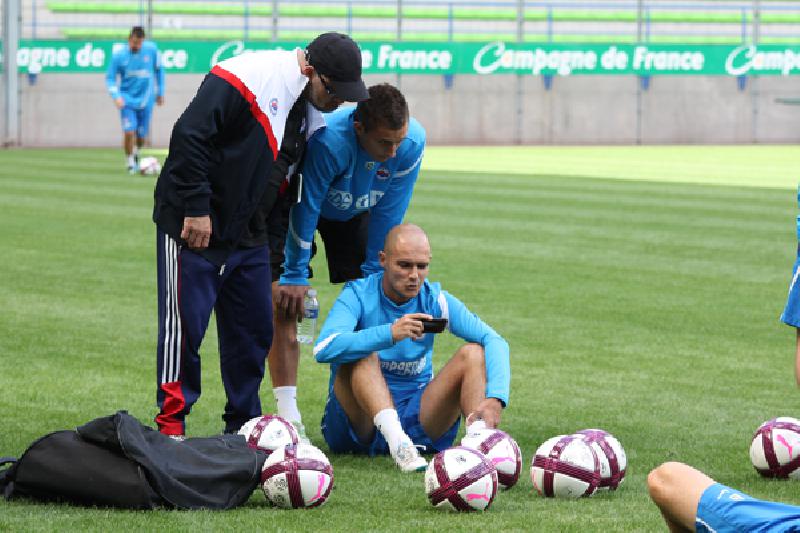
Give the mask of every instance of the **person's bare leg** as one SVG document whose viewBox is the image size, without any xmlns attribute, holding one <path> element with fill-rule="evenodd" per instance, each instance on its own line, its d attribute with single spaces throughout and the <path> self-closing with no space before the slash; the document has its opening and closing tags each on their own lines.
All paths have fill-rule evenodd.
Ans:
<svg viewBox="0 0 800 533">
<path fill-rule="evenodd" d="M 796 381 L 799 388 L 800 386 L 800 328 L 797 328 L 796 341 L 796 350 L 795 367 L 795 371 Z"/>
<path fill-rule="evenodd" d="M 272 346 L 270 346 L 268 359 L 269 365 L 269 375 L 272 380 L 272 387 L 297 386 L 297 371 L 300 359 L 300 346 L 297 341 L 297 321 L 280 318 L 275 314 L 272 321 L 274 327 L 272 337 Z"/>
<path fill-rule="evenodd" d="M 299 366 L 299 344 L 297 340 L 297 324 L 295 320 L 279 317 L 276 312 L 273 316 L 273 339 L 268 356 L 269 371 L 273 387 L 288 386 L 296 386 Z"/>
<path fill-rule="evenodd" d="M 297 324 L 295 320 L 287 318 L 274 305 L 273 310 L 273 339 L 268 355 L 268 366 L 278 415 L 295 424 L 301 439 L 307 441 L 301 415 L 297 403 L 297 386 L 300 348 L 297 339 Z M 273 281 L 273 294 L 277 283 Z"/>
<path fill-rule="evenodd" d="M 461 347 L 445 365 L 426 388 L 420 403 L 420 421 L 427 435 L 433 440 L 438 439 L 452 426 L 461 414 L 466 415 L 476 410 L 478 406 L 485 398 L 486 383 L 485 358 L 483 348 L 477 344 L 470 343 Z"/>
<path fill-rule="evenodd" d="M 680 462 L 668 462 L 661 465 L 649 473 L 647 480 L 648 489 L 652 500 L 659 508 L 670 531 L 674 533 L 690 531 L 695 531 L 695 523 L 698 505 L 703 492 L 714 483 L 713 479 L 696 469 Z"/>
<path fill-rule="evenodd" d="M 389 390 L 381 371 L 379 357 L 374 353 L 368 357 L 352 363 L 340 365 L 334 383 L 334 394 L 347 415 L 356 434 L 363 443 L 369 442 L 373 437 L 375 429 L 374 418 L 376 414 L 385 409 L 390 409 L 394 407 Z"/>
<path fill-rule="evenodd" d="M 353 430 L 363 444 L 371 443 L 377 428 L 385 439 L 392 457 L 403 472 L 411 472 L 424 470 L 428 462 L 420 456 L 409 436 L 404 431 L 380 366 L 380 359 L 375 352 L 368 357 L 352 363 L 339 366 L 334 383 L 334 394 L 347 415 Z"/>
<path fill-rule="evenodd" d="M 135 142 L 135 132 L 131 131 L 132 132 L 124 132 L 123 144 L 123 148 L 126 156 L 132 155 Z"/>
</svg>

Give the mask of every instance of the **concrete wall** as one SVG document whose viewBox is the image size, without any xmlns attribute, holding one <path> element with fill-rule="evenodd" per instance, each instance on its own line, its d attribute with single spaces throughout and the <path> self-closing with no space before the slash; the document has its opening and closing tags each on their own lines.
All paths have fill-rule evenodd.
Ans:
<svg viewBox="0 0 800 533">
<path fill-rule="evenodd" d="M 406 95 L 413 115 L 425 125 L 431 144 L 626 144 L 640 142 L 644 144 L 677 143 L 800 143 L 800 107 L 777 104 L 775 98 L 800 98 L 800 76 L 748 79 L 744 91 L 740 90 L 734 77 L 663 76 L 650 79 L 649 89 L 639 92 L 640 79 L 630 76 L 581 76 L 553 78 L 550 90 L 546 90 L 541 77 L 463 75 L 454 77 L 451 88 L 446 88 L 444 76 L 415 76 L 367 76 L 367 84 L 385 81 L 398 84 Z M 103 76 L 90 74 L 44 74 L 31 86 L 24 76 L 21 80 L 21 138 L 23 146 L 117 146 L 121 141 L 118 113 L 105 90 Z M 182 74 L 167 77 L 166 105 L 155 109 L 151 133 L 153 146 L 166 146 L 174 122 L 194 95 L 203 76 Z"/>
</svg>

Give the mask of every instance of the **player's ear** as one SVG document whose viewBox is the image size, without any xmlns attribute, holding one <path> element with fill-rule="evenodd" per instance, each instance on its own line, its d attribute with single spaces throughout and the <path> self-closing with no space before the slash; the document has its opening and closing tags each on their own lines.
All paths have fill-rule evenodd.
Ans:
<svg viewBox="0 0 800 533">
<path fill-rule="evenodd" d="M 378 255 L 379 259 L 379 263 L 381 267 L 385 269 L 386 259 L 386 255 L 384 251 L 380 251 Z"/>
<path fill-rule="evenodd" d="M 365 129 L 362 123 L 354 120 L 353 124 L 355 130 L 358 135 L 362 135 L 365 133 Z"/>
<path fill-rule="evenodd" d="M 301 68 L 301 73 L 310 79 L 312 78 L 313 74 L 315 71 L 314 67 L 311 64 L 307 63 Z"/>
</svg>

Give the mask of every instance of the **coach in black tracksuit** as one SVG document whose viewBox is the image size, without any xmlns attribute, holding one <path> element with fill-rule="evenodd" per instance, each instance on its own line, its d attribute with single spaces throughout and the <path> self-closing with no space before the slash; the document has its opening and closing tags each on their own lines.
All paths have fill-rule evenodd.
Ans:
<svg viewBox="0 0 800 533">
<path fill-rule="evenodd" d="M 157 243 L 159 327 L 157 359 L 158 383 L 157 400 L 160 412 L 155 419 L 162 433 L 181 437 L 185 431 L 184 419 L 200 394 L 200 347 L 213 308 L 216 314 L 222 378 L 226 393 L 225 431 L 236 431 L 247 420 L 261 414 L 259 389 L 272 336 L 271 278 L 265 219 L 281 188 L 296 142 L 304 142 L 300 128 L 314 129 L 324 123 L 320 111 L 331 111 L 344 101 L 358 101 L 368 98 L 361 76 L 361 55 L 357 46 L 348 36 L 327 32 L 311 42 L 306 50 L 266 51 L 243 54 L 217 64 L 205 78 L 197 94 L 173 127 L 168 156 L 156 185 L 153 219 L 157 226 Z M 284 152 L 277 165 L 279 145 Z"/>
</svg>

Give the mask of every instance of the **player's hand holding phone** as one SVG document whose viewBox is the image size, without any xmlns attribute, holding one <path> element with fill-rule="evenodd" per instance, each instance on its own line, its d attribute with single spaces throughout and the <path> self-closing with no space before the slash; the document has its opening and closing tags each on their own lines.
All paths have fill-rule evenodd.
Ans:
<svg viewBox="0 0 800 533">
<path fill-rule="evenodd" d="M 393 341 L 396 343 L 406 338 L 410 338 L 413 340 L 419 340 L 426 333 L 439 333 L 443 331 L 447 323 L 447 319 L 434 318 L 430 315 L 421 313 L 413 313 L 405 315 L 394 322 L 391 328 Z"/>
</svg>

